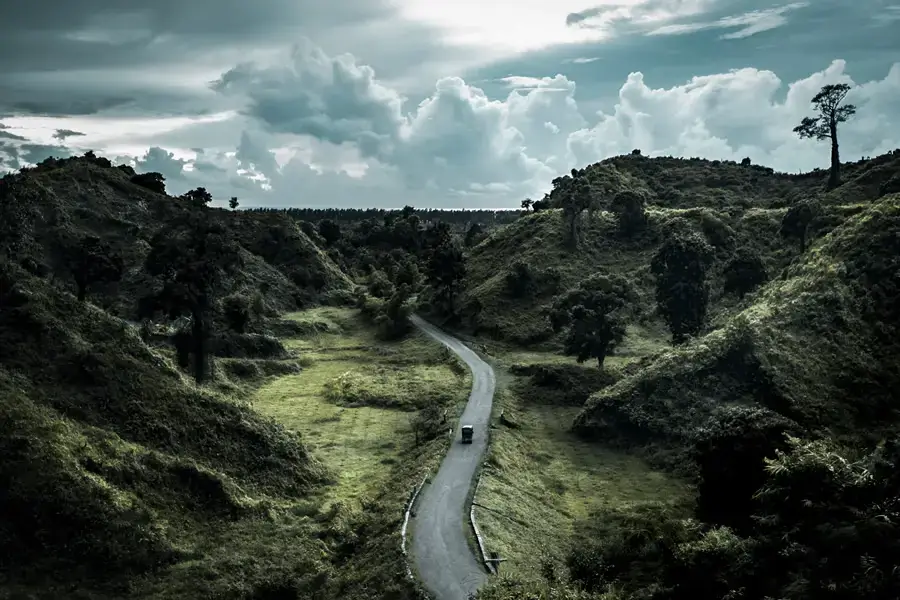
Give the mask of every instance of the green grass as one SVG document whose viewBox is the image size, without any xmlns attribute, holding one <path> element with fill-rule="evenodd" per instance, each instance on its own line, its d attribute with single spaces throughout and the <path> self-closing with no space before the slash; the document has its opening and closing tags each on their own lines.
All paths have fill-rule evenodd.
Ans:
<svg viewBox="0 0 900 600">
<path fill-rule="evenodd" d="M 651 506 L 687 515 L 693 494 L 692 485 L 653 468 L 636 456 L 586 440 L 572 432 L 572 425 L 589 394 L 619 377 L 621 371 L 631 363 L 670 347 L 666 332 L 652 325 L 632 325 L 616 355 L 607 358 L 604 374 L 591 362 L 579 365 L 574 358 L 554 352 L 520 348 L 500 342 L 487 342 L 485 347 L 496 372 L 498 384 L 489 457 L 477 498 L 476 518 L 488 549 L 508 561 L 501 563 L 500 572 L 520 580 L 539 578 L 541 562 L 547 560 L 560 564 L 578 528 L 598 513 L 626 516 Z M 539 373 L 543 379 L 535 379 L 525 373 Z"/>
<path fill-rule="evenodd" d="M 678 509 L 690 498 L 691 490 L 686 484 L 651 468 L 640 459 L 585 441 L 571 432 L 571 425 L 580 408 L 540 405 L 505 390 L 498 398 L 505 416 L 517 424 L 516 428 L 500 427 L 492 432 L 489 465 L 485 469 L 477 502 L 486 508 L 476 507 L 476 518 L 485 538 L 487 549 L 508 560 L 501 565 L 501 572 L 524 578 L 538 577 L 540 563 L 546 559 L 558 562 L 564 554 L 578 523 L 597 511 L 627 514 L 649 504 L 666 504 Z"/>
<path fill-rule="evenodd" d="M 337 480 L 327 487 L 326 502 L 359 502 L 374 495 L 391 480 L 394 465 L 403 461 L 415 439 L 410 425 L 416 410 L 433 401 L 445 405 L 454 413 L 467 399 L 471 376 L 440 346 L 416 331 L 403 341 L 387 343 L 377 341 L 371 327 L 366 325 L 353 309 L 320 308 L 290 315 L 291 320 L 320 324 L 310 336 L 285 340 L 285 345 L 307 365 L 300 373 L 271 379 L 255 393 L 252 404 L 260 412 L 273 418 L 289 429 L 299 432 L 311 450 L 336 475 Z"/>
</svg>

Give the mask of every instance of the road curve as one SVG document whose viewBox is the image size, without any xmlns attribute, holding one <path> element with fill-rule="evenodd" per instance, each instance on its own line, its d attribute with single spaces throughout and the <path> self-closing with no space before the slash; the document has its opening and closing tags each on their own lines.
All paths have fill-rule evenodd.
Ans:
<svg viewBox="0 0 900 600">
<path fill-rule="evenodd" d="M 446 346 L 464 361 L 471 370 L 473 379 L 471 392 L 460 423 L 473 425 L 475 432 L 472 444 L 459 444 L 459 426 L 454 427 L 454 441 L 436 474 L 420 494 L 413 523 L 411 551 L 413 562 L 420 579 L 435 600 L 464 600 L 481 586 L 488 576 L 480 557 L 474 556 L 467 541 L 468 517 L 467 497 L 478 465 L 482 462 L 486 447 L 495 382 L 493 369 L 460 341 L 414 315 L 411 321 L 421 330 Z"/>
</svg>

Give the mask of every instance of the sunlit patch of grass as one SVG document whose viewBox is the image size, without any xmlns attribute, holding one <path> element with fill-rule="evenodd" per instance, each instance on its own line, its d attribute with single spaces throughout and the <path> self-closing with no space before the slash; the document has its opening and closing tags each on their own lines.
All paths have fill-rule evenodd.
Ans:
<svg viewBox="0 0 900 600">
<path fill-rule="evenodd" d="M 254 408 L 300 434 L 307 445 L 337 476 L 337 480 L 326 488 L 326 504 L 338 501 L 355 503 L 376 493 L 388 483 L 394 466 L 403 461 L 415 441 L 411 426 L 414 410 L 435 402 L 450 407 L 464 403 L 470 386 L 469 374 L 441 346 L 415 331 L 405 340 L 387 343 L 377 341 L 373 330 L 353 310 L 329 307 L 288 315 L 291 320 L 316 324 L 305 337 L 286 340 L 286 345 L 305 361 L 306 366 L 300 373 L 274 378 L 257 390 L 253 398 Z"/>
<path fill-rule="evenodd" d="M 490 467 L 486 468 L 479 493 L 476 517 L 489 549 L 508 561 L 501 565 L 501 571 L 523 577 L 538 577 L 541 561 L 545 559 L 558 561 L 563 557 L 577 523 L 596 511 L 628 513 L 648 505 L 668 504 L 673 510 L 684 509 L 691 493 L 688 485 L 651 468 L 640 459 L 582 440 L 570 431 L 570 426 L 579 409 L 575 407 L 543 406 L 519 401 L 515 396 L 507 395 L 504 410 L 517 425 L 515 429 L 501 427 L 493 432 L 490 453 Z"/>
</svg>

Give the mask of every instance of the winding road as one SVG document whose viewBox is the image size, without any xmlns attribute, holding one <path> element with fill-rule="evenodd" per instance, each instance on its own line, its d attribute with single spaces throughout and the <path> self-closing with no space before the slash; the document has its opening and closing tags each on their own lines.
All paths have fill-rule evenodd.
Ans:
<svg viewBox="0 0 900 600">
<path fill-rule="evenodd" d="M 464 361 L 471 370 L 473 379 L 471 392 L 460 423 L 474 425 L 474 436 L 472 444 L 459 444 L 459 427 L 454 428 L 455 440 L 430 484 L 423 489 L 417 502 L 416 516 L 413 522 L 411 552 L 415 569 L 426 588 L 436 600 L 464 600 L 485 582 L 487 574 L 480 557 L 474 556 L 467 540 L 468 519 L 467 500 L 474 475 L 485 454 L 495 382 L 493 369 L 460 341 L 416 316 L 412 316 L 413 323 L 424 332 L 446 346 Z"/>
</svg>

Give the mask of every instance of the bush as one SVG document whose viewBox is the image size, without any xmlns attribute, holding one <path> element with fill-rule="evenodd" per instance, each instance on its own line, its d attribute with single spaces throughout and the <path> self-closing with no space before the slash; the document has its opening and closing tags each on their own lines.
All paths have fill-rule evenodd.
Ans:
<svg viewBox="0 0 900 600">
<path fill-rule="evenodd" d="M 529 265 L 523 261 L 517 260 L 513 265 L 510 271 L 505 276 L 505 281 L 507 293 L 514 298 L 521 298 L 532 295 L 535 290 L 535 278 Z"/>
<path fill-rule="evenodd" d="M 757 252 L 747 249 L 740 249 L 724 267 L 724 293 L 733 293 L 742 298 L 768 280 L 768 275 L 764 262 Z"/>
<path fill-rule="evenodd" d="M 609 207 L 617 216 L 620 231 L 627 236 L 631 236 L 644 229 L 647 223 L 647 217 L 645 211 L 647 199 L 644 194 L 631 190 L 623 190 L 615 195 Z"/>
<path fill-rule="evenodd" d="M 161 173 L 155 172 L 150 172 L 148 173 L 136 174 L 130 178 L 130 181 L 136 185 L 140 186 L 157 193 L 162 194 L 166 194 L 165 182 L 165 178 Z"/>
</svg>

